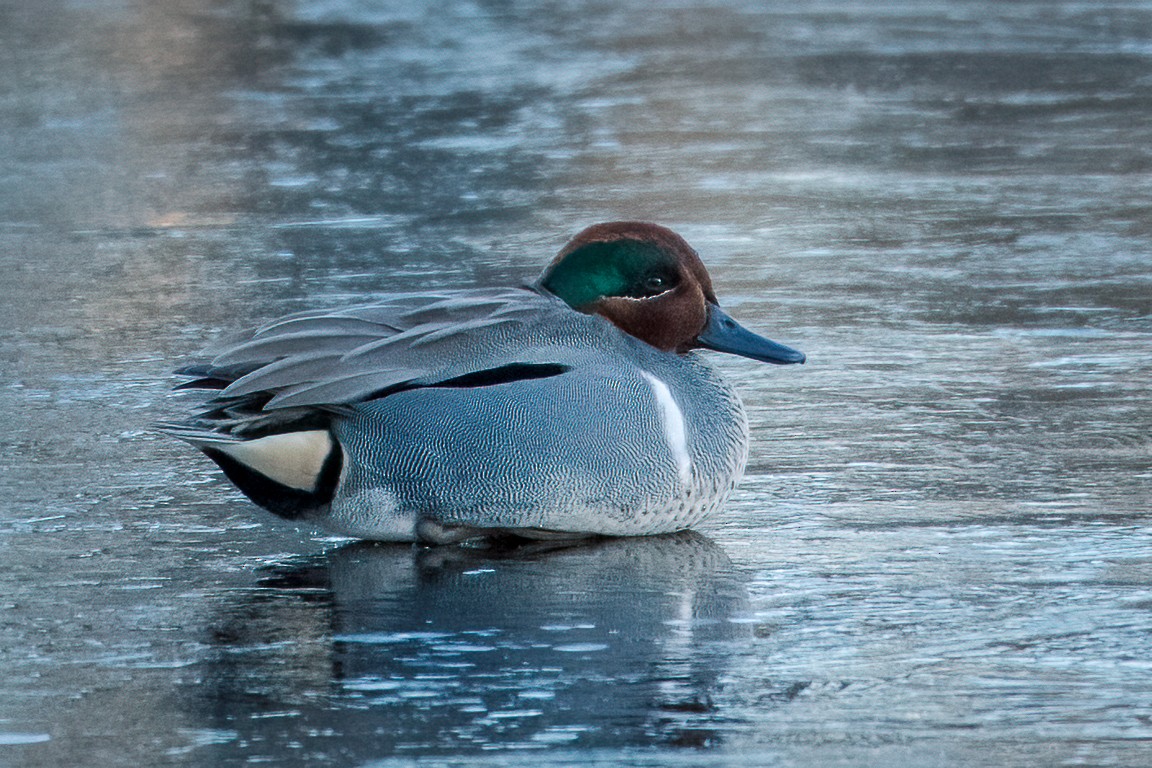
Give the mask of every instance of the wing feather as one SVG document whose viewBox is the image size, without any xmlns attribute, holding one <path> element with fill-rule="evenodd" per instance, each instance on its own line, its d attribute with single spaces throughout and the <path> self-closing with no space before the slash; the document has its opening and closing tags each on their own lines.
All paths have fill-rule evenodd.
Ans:
<svg viewBox="0 0 1152 768">
<path fill-rule="evenodd" d="M 269 360 L 275 360 L 296 355 L 309 355 L 318 348 L 334 351 L 341 350 L 341 354 L 378 339 L 379 331 L 369 334 L 365 328 L 353 334 L 341 329 L 315 329 L 259 336 L 250 341 L 232 347 L 214 358 L 212 364 L 219 367 L 251 363 L 262 364 Z"/>
<path fill-rule="evenodd" d="M 540 334 L 581 316 L 575 315 L 561 301 L 528 288 L 491 291 L 487 290 L 388 295 L 373 303 L 334 310 L 301 312 L 268 323 L 211 351 L 211 361 L 183 369 L 198 379 L 184 386 L 217 392 L 201 418 L 230 418 L 288 408 L 328 408 L 355 403 L 399 388 L 427 386 L 517 364 L 568 364 L 562 343 L 540 344 Z"/>
<path fill-rule="evenodd" d="M 337 377 L 285 389 L 276 395 L 264 406 L 264 410 L 271 410 L 328 403 L 348 403 L 363 399 L 372 394 L 394 388 L 401 388 L 417 380 L 423 372 L 400 369 L 393 369 L 385 371 L 370 371 Z"/>
</svg>

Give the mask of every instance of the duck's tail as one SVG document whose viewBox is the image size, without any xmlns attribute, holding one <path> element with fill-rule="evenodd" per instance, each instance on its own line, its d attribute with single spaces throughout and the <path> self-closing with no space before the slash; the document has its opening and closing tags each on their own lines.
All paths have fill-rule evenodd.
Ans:
<svg viewBox="0 0 1152 768">
<path fill-rule="evenodd" d="M 328 429 L 310 429 L 277 433 L 249 439 L 190 424 L 164 423 L 155 426 L 159 431 L 185 441 L 198 448 L 218 465 L 229 479 L 254 503 L 286 519 L 297 520 L 325 511 L 334 497 L 343 465 L 343 451 Z"/>
</svg>

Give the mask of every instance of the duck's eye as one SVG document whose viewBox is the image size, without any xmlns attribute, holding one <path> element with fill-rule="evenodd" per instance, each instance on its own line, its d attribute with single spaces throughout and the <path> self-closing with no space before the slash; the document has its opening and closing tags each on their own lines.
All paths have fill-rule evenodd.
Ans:
<svg viewBox="0 0 1152 768">
<path fill-rule="evenodd" d="M 670 287 L 670 282 L 666 277 L 659 275 L 652 275 L 645 278 L 644 285 L 645 290 L 648 295 L 655 295 L 663 292 Z"/>
</svg>

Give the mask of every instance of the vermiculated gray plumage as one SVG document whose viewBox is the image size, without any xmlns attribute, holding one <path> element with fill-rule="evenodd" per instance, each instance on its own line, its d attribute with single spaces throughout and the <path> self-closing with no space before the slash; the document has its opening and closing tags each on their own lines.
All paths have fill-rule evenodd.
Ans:
<svg viewBox="0 0 1152 768">
<path fill-rule="evenodd" d="M 186 370 L 217 387 L 199 418 L 170 432 L 205 448 L 209 433 L 226 439 L 321 427 L 330 430 L 342 452 L 341 480 L 318 511 L 328 528 L 367 538 L 412 539 L 419 520 L 449 529 L 496 529 L 639 534 L 684 529 L 718 507 L 739 476 L 745 460 L 746 425 L 736 394 L 696 355 L 667 354 L 627 335 L 602 318 L 577 313 L 558 300 L 530 289 L 394 295 L 380 302 L 326 313 L 306 312 L 257 328 L 250 336 L 215 351 L 211 360 Z M 690 476 L 680 477 L 656 394 L 646 374 L 666 384 L 685 423 Z"/>
<path fill-rule="evenodd" d="M 646 222 L 611 222 L 587 227 L 564 247 L 532 287 L 397 294 L 341 310 L 305 312 L 281 318 L 221 345 L 206 359 L 181 371 L 193 380 L 177 388 L 209 393 L 201 411 L 187 423 L 166 425 L 166 431 L 201 448 L 252 501 L 288 519 L 307 519 L 337 532 L 366 538 L 444 543 L 502 531 L 533 537 L 658 534 L 689 528 L 718 509 L 744 470 L 748 438 L 745 414 L 737 395 L 694 350 L 702 347 L 775 364 L 803 363 L 803 353 L 749 332 L 720 308 L 706 269 L 693 248 L 671 230 Z"/>
</svg>

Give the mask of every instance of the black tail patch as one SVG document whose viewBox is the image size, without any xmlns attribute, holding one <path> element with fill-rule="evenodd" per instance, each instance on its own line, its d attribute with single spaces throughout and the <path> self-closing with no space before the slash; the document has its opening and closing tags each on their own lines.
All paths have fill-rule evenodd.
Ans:
<svg viewBox="0 0 1152 768">
<path fill-rule="evenodd" d="M 332 448 L 325 460 L 313 491 L 306 491 L 289 487 L 272 479 L 216 449 L 206 448 L 202 451 L 218 465 L 228 479 L 254 503 L 284 519 L 296 521 L 322 513 L 327 510 L 335 494 L 343 466 L 342 450 L 333 438 Z"/>
</svg>

